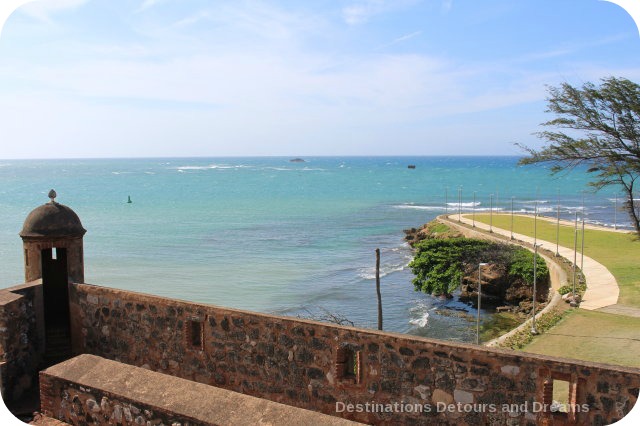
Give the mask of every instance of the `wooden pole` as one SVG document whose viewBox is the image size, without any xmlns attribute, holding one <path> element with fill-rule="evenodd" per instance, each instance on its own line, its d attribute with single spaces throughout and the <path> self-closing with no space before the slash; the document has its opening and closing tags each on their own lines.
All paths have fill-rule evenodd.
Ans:
<svg viewBox="0 0 640 426">
<path fill-rule="evenodd" d="M 381 300 L 380 279 L 380 249 L 376 247 L 376 290 L 377 294 L 378 312 L 378 330 L 383 330 L 383 323 L 382 304 Z"/>
</svg>

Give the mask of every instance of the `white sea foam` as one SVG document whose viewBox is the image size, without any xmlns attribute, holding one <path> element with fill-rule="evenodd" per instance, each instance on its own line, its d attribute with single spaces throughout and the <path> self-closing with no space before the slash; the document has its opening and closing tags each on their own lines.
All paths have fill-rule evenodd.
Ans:
<svg viewBox="0 0 640 426">
<path fill-rule="evenodd" d="M 539 204 L 547 204 L 551 201 L 547 200 L 528 200 L 524 201 L 519 201 L 520 203 L 525 204 L 536 204 L 536 202 Z"/>
<path fill-rule="evenodd" d="M 414 209 L 432 211 L 437 211 L 444 210 L 444 207 L 440 206 L 430 206 L 416 205 L 404 204 L 402 205 L 397 205 L 393 206 L 394 208 L 405 209 Z"/>
<path fill-rule="evenodd" d="M 387 265 L 381 266 L 380 271 L 380 278 L 384 277 L 394 272 L 398 272 L 404 270 L 408 266 L 408 262 L 405 264 Z M 375 268 L 361 268 L 359 271 L 358 276 L 363 279 L 367 280 L 371 280 L 375 279 Z"/>
<path fill-rule="evenodd" d="M 212 170 L 219 169 L 223 170 L 227 169 L 231 169 L 248 168 L 253 167 L 248 165 L 237 165 L 215 164 L 204 166 L 180 166 L 171 168 L 179 171 L 196 170 Z"/>
<path fill-rule="evenodd" d="M 472 207 L 481 205 L 481 202 L 470 202 L 464 203 L 450 202 L 452 203 L 447 203 L 449 207 L 450 206 L 456 207 L 459 205 L 462 207 Z"/>
<path fill-rule="evenodd" d="M 409 309 L 411 316 L 418 316 L 409 320 L 409 323 L 420 328 L 425 327 L 428 323 L 429 313 L 428 311 L 430 307 L 423 302 L 420 302 L 415 306 Z"/>
<path fill-rule="evenodd" d="M 381 278 L 393 273 L 406 269 L 413 258 L 412 252 L 408 251 L 407 253 L 398 258 L 397 254 L 391 263 L 381 265 L 380 270 L 380 276 Z M 367 280 L 371 280 L 375 279 L 375 267 L 368 267 L 364 268 L 360 268 L 358 275 L 361 278 Z M 405 250 L 408 245 L 403 244 L 403 246 L 395 248 L 382 250 L 382 252 L 397 252 L 404 248 Z"/>
<path fill-rule="evenodd" d="M 266 167 L 263 169 L 267 170 L 284 171 L 324 171 L 327 169 L 317 168 L 305 167 L 301 168 L 289 167 Z"/>
<path fill-rule="evenodd" d="M 408 204 L 403 204 L 401 205 L 394 205 L 393 208 L 406 209 L 413 209 L 431 211 L 444 211 L 446 207 L 442 206 L 431 206 Z M 477 212 L 490 212 L 488 211 L 492 209 L 490 207 L 478 207 L 482 203 L 465 203 L 461 205 L 461 210 L 466 213 L 470 212 L 474 210 Z M 449 213 L 453 213 L 457 212 L 458 203 L 454 203 L 456 204 L 449 203 L 447 210 Z M 492 210 L 495 212 L 504 211 L 505 209 L 501 207 L 493 207 Z M 473 206 L 476 209 L 472 209 Z"/>
<path fill-rule="evenodd" d="M 542 213 L 549 213 L 557 211 L 556 208 L 552 207 L 538 207 L 537 211 L 539 214 Z"/>
<path fill-rule="evenodd" d="M 428 312 L 425 312 L 422 317 L 415 319 L 410 320 L 409 323 L 416 326 L 421 327 L 421 328 L 426 326 L 428 322 L 429 314 Z"/>
</svg>

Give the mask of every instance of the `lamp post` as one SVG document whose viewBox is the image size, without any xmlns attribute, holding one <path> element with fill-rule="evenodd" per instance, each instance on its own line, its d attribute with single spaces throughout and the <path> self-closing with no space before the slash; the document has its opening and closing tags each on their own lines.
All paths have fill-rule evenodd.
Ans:
<svg viewBox="0 0 640 426">
<path fill-rule="evenodd" d="M 476 330 L 477 334 L 476 339 L 476 344 L 480 345 L 479 344 L 480 321 L 481 296 L 481 267 L 487 265 L 487 263 L 479 263 L 478 268 L 478 287 L 477 291 L 478 295 L 477 308 L 477 325 Z"/>
<path fill-rule="evenodd" d="M 538 245 L 537 244 L 537 224 L 538 204 L 538 200 L 535 201 L 534 212 L 534 246 Z"/>
<path fill-rule="evenodd" d="M 460 224 L 461 218 L 461 198 L 462 186 L 459 186 L 458 189 L 458 221 Z"/>
<path fill-rule="evenodd" d="M 557 213 L 556 234 L 556 252 L 555 256 L 558 257 L 559 255 L 559 240 L 560 220 L 560 200 L 559 191 L 558 189 L 557 202 Z"/>
<path fill-rule="evenodd" d="M 584 250 L 585 230 L 585 217 L 584 212 L 583 210 L 582 217 L 581 237 L 581 270 L 583 269 L 584 255 Z"/>
<path fill-rule="evenodd" d="M 539 334 L 536 328 L 536 308 L 537 286 L 537 255 L 539 244 L 534 244 L 534 248 L 533 271 L 533 286 L 532 309 L 532 319 L 531 334 L 535 335 Z"/>
<path fill-rule="evenodd" d="M 574 233 L 574 253 L 573 272 L 572 295 L 572 300 L 569 306 L 575 307 L 577 306 L 576 297 L 576 284 L 577 264 L 576 266 L 577 258 L 577 243 L 578 227 L 577 229 L 578 214 L 577 209 L 575 214 Z"/>
<path fill-rule="evenodd" d="M 492 221 L 493 203 L 493 194 L 490 194 L 490 227 L 489 232 L 492 233 Z"/>
<path fill-rule="evenodd" d="M 511 200 L 511 234 L 510 239 L 513 240 L 514 238 L 513 230 L 514 222 L 514 198 L 512 195 Z"/>
<path fill-rule="evenodd" d="M 445 216 L 448 215 L 448 186 L 445 186 Z"/>
<path fill-rule="evenodd" d="M 584 191 L 582 191 L 582 211 L 581 215 L 582 215 L 581 237 L 581 271 L 583 268 L 584 254 L 585 224 L 585 214 L 584 195 Z"/>
<path fill-rule="evenodd" d="M 472 227 L 476 228 L 475 227 L 475 219 L 476 201 L 476 191 L 474 191 L 473 194 L 472 214 Z"/>
<path fill-rule="evenodd" d="M 614 230 L 617 230 L 617 203 L 618 199 L 617 197 L 617 193 L 615 194 L 614 209 Z"/>
</svg>

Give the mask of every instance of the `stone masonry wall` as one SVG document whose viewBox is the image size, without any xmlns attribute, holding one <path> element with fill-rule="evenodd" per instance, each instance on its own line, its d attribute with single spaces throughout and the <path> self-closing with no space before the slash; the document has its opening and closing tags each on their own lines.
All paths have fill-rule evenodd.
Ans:
<svg viewBox="0 0 640 426">
<path fill-rule="evenodd" d="M 352 426 L 360 424 L 348 420 L 265 400 L 124 364 L 92 355 L 84 354 L 51 367 L 40 373 L 41 412 L 46 416 L 75 425 L 170 425 L 177 426 L 210 425 L 299 425 Z"/>
<path fill-rule="evenodd" d="M 42 307 L 42 287 L 40 283 L 30 283 L 8 289 L 0 290 L 0 362 L 4 363 L 2 370 L 2 387 L 3 397 L 10 401 L 17 399 L 34 383 L 37 376 L 37 368 L 41 360 L 43 352 L 43 344 L 41 326 L 39 319 L 39 311 Z"/>
<path fill-rule="evenodd" d="M 583 424 L 608 424 L 623 417 L 637 401 L 640 384 L 640 370 L 540 356 L 390 333 L 344 327 L 304 320 L 267 315 L 169 299 L 83 284 L 73 284 L 69 290 L 75 353 L 86 353 L 267 399 L 367 423 L 384 424 L 539 424 L 563 424 L 573 421 Z M 568 401 L 577 408 L 566 414 L 550 412 L 554 379 L 569 382 Z"/>
<path fill-rule="evenodd" d="M 67 423 L 75 425 L 100 424 L 112 424 L 145 425 L 149 422 L 154 425 L 173 425 L 171 424 L 199 425 L 204 423 L 195 421 L 191 418 L 177 415 L 169 411 L 143 405 L 135 401 L 91 387 L 87 387 L 46 374 L 40 373 L 41 412 Z"/>
</svg>

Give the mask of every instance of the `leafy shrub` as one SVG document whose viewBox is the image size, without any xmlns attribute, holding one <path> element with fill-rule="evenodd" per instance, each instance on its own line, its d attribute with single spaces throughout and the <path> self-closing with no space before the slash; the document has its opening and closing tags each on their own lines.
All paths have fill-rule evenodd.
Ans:
<svg viewBox="0 0 640 426">
<path fill-rule="evenodd" d="M 564 295 L 573 291 L 573 285 L 564 285 L 558 289 L 558 293 L 562 295 Z M 584 293 L 585 290 L 586 292 L 586 286 L 584 283 L 580 282 L 581 283 L 576 283 L 576 293 L 580 294 Z"/>
<path fill-rule="evenodd" d="M 476 258 L 481 251 L 489 247 L 491 243 L 481 240 L 462 238 L 452 238 L 448 239 L 432 239 L 424 240 L 416 245 L 417 251 L 413 260 L 409 265 L 416 276 L 413 281 L 415 288 L 426 293 L 437 295 L 450 294 L 459 286 L 463 273 L 463 259 Z"/>
<path fill-rule="evenodd" d="M 533 264 L 534 254 L 528 250 L 520 248 L 513 251 L 509 268 L 509 275 L 522 278 L 528 285 L 533 285 L 534 269 Z M 537 283 L 549 283 L 549 272 L 545 261 L 538 254 L 536 258 L 537 268 Z"/>
<path fill-rule="evenodd" d="M 415 245 L 417 251 L 413 260 L 409 265 L 415 276 L 413 283 L 416 289 L 429 294 L 440 295 L 449 295 L 458 288 L 461 282 L 465 269 L 476 268 L 479 262 L 483 262 L 504 265 L 512 279 L 521 279 L 531 286 L 533 282 L 533 253 L 523 248 L 505 244 L 461 237 L 441 239 L 426 239 Z M 549 274 L 546 264 L 539 255 L 537 260 L 538 266 L 537 275 L 541 286 L 549 283 Z"/>
</svg>

